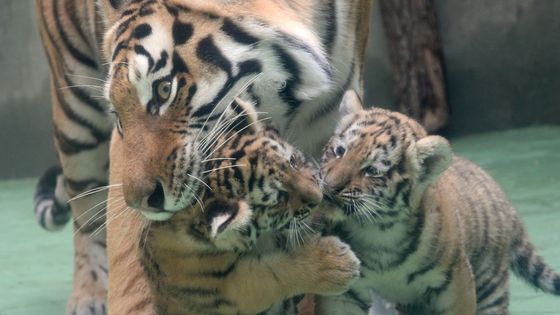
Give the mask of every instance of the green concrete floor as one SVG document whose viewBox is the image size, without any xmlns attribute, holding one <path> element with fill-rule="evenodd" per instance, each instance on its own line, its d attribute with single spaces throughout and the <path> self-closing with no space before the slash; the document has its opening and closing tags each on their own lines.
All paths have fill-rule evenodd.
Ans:
<svg viewBox="0 0 560 315">
<path fill-rule="evenodd" d="M 70 226 L 66 227 L 62 232 L 50 233 L 41 230 L 35 222 L 32 209 L 32 197 L 36 180 L 21 180 L 0 182 L 0 221 L 2 226 L 0 252 L 0 315 L 33 314 L 64 314 L 65 301 L 71 290 L 72 262 L 73 255 Z M 532 238 L 549 265 L 560 272 L 560 127 L 537 127 L 532 128 L 470 136 L 451 141 L 457 153 L 475 162 L 491 173 L 503 187 L 521 214 Z M 530 314 L 560 314 L 560 298 L 543 294 L 514 279 L 512 284 L 511 309 L 513 315 Z"/>
</svg>

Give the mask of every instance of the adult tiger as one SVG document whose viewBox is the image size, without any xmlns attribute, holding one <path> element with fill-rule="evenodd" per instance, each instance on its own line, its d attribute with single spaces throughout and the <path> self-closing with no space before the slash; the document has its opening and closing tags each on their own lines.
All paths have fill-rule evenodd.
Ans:
<svg viewBox="0 0 560 315">
<path fill-rule="evenodd" d="M 371 0 L 189 0 L 36 0 L 38 23 L 51 69 L 55 142 L 62 168 L 46 173 L 36 194 L 36 211 L 39 222 L 48 229 L 57 229 L 69 219 L 66 201 L 70 199 L 74 220 L 76 257 L 73 293 L 68 305 L 68 313 L 103 313 L 107 273 L 104 234 L 90 236 L 103 222 L 108 173 L 108 139 L 115 119 L 108 113 L 109 103 L 114 106 L 118 128 L 123 136 L 125 165 L 123 183 L 124 198 L 130 206 L 141 209 L 148 218 L 157 219 L 193 203 L 194 195 L 183 188 L 186 184 L 195 190 L 200 183 L 196 180 L 204 156 L 197 148 L 207 131 L 226 105 L 237 96 L 252 101 L 260 111 L 268 112 L 281 133 L 307 152 L 318 152 L 330 134 L 338 114 L 337 108 L 345 89 L 352 88 L 361 91 L 363 57 L 368 30 L 367 23 L 371 5 Z M 176 172 L 167 172 L 170 166 L 176 167 Z M 174 174 L 191 174 L 183 178 Z M 104 91 L 105 99 L 97 98 Z"/>
</svg>

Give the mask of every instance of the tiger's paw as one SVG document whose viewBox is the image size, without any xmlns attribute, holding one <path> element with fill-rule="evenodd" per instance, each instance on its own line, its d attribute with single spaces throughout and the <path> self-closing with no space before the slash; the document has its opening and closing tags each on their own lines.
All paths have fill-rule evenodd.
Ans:
<svg viewBox="0 0 560 315">
<path fill-rule="evenodd" d="M 309 258 L 312 259 L 311 265 L 313 265 L 311 272 L 315 281 L 308 292 L 323 295 L 337 295 L 347 291 L 350 287 L 360 276 L 360 262 L 349 246 L 336 237 L 320 237 L 309 242 L 305 249 Z"/>
<path fill-rule="evenodd" d="M 66 314 L 73 315 L 103 315 L 107 314 L 107 299 L 108 277 L 107 260 L 105 243 L 101 241 L 97 241 L 85 234 L 78 233 L 75 235 L 76 249 L 73 291 L 68 301 Z"/>
<path fill-rule="evenodd" d="M 107 315 L 106 299 L 106 295 L 100 296 L 89 296 L 76 294 L 72 294 L 68 302 L 67 306 L 66 315 Z"/>
<path fill-rule="evenodd" d="M 107 315 L 107 286 L 106 273 L 98 268 L 93 268 L 93 266 L 83 265 L 80 270 L 77 270 L 75 274 L 74 285 L 74 289 L 68 301 L 67 306 L 66 314 L 71 315 Z"/>
</svg>

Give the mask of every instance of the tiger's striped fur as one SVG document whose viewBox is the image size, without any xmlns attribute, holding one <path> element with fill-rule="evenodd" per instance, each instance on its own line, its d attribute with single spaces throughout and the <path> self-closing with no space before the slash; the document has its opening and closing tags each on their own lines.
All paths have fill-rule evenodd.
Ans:
<svg viewBox="0 0 560 315">
<path fill-rule="evenodd" d="M 36 0 L 38 25 L 51 69 L 54 136 L 63 175 L 55 191 L 66 192 L 55 198 L 50 193 L 42 196 L 54 204 L 70 199 L 74 220 L 76 257 L 74 291 L 68 307 L 68 313 L 89 314 L 89 305 L 102 306 L 103 284 L 106 279 L 105 237 L 103 231 L 91 239 L 90 234 L 104 224 L 109 161 L 108 156 L 109 137 L 116 118 L 107 112 L 113 107 L 118 117 L 117 125 L 123 132 L 127 163 L 122 184 L 126 199 L 129 205 L 150 210 L 176 210 L 184 208 L 193 201 L 194 195 L 181 189 L 185 184 L 194 187 L 199 184 L 191 177 L 180 178 L 162 172 L 172 164 L 180 166 L 182 171 L 198 177 L 204 158 L 198 144 L 225 106 L 236 96 L 252 101 L 259 110 L 268 113 L 282 134 L 309 152 L 317 151 L 328 138 L 330 122 L 338 118 L 337 107 L 344 91 L 348 86 L 361 91 L 363 58 L 371 0 L 244 0 L 240 1 L 166 0 Z M 37 207 L 38 219 L 58 217 L 60 210 L 46 202 Z M 155 92 L 170 90 L 173 97 L 158 99 Z M 63 220 L 53 220 L 44 224 L 54 229 L 64 224 Z M 156 211 L 144 211 L 157 220 Z M 169 158 L 176 151 L 176 160 Z M 154 88 L 162 83 L 162 89 Z"/>
<path fill-rule="evenodd" d="M 141 314 L 154 312 L 158 314 L 255 314 L 266 310 L 276 303 L 300 293 L 334 294 L 343 292 L 358 275 L 359 263 L 347 246 L 334 237 L 315 239 L 300 247 L 265 247 L 256 252 L 255 245 L 263 232 L 282 230 L 303 219 L 321 202 L 322 192 L 315 176 L 316 172 L 297 150 L 280 138 L 275 129 L 258 127 L 257 121 L 250 122 L 244 115 L 243 121 L 233 122 L 236 130 L 219 134 L 215 152 L 211 155 L 214 160 L 207 173 L 205 193 L 195 205 L 179 212 L 166 221 L 137 226 L 134 233 L 137 241 L 119 246 L 119 251 L 139 252 L 135 265 L 142 264 L 145 274 L 127 274 L 124 282 L 122 273 L 117 282 L 110 281 L 109 300 L 111 314 Z M 112 161 L 122 164 L 122 140 L 113 139 Z M 149 285 L 152 293 L 133 291 L 139 287 L 130 283 L 143 281 Z M 132 264 L 109 260 L 111 271 L 125 267 L 130 270 Z M 116 211 L 110 207 L 108 212 L 110 216 Z M 115 235 L 109 234 L 110 245 Z M 122 295 L 125 299 L 113 299 Z M 119 193 L 117 189 L 110 194 Z"/>
<path fill-rule="evenodd" d="M 35 208 L 35 212 L 37 220 L 42 227 L 48 230 L 57 230 L 63 227 L 65 223 L 67 223 L 71 216 L 70 207 L 67 203 L 69 199 L 60 181 L 63 181 L 63 177 L 61 168 L 56 166 L 48 169 L 39 180 L 34 198 Z"/>
<path fill-rule="evenodd" d="M 333 224 L 332 231 L 350 244 L 361 260 L 363 277 L 345 294 L 338 298 L 320 298 L 317 307 L 319 314 L 366 314 L 369 307 L 370 289 L 399 306 L 403 314 L 508 314 L 508 281 L 510 268 L 534 287 L 560 296 L 560 277 L 545 264 L 529 240 L 520 218 L 500 188 L 488 174 L 472 163 L 454 155 L 447 141 L 439 136 L 429 136 L 418 123 L 403 115 L 379 109 L 364 110 L 358 97 L 349 91 L 342 107 L 347 113 L 325 150 L 321 173 L 331 208 L 326 212 L 327 216 L 338 222 Z"/>
</svg>

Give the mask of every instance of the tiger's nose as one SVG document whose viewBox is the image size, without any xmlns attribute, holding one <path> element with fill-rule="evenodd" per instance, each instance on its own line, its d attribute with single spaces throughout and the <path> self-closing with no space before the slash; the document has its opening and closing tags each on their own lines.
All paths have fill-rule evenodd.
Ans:
<svg viewBox="0 0 560 315">
<path fill-rule="evenodd" d="M 152 193 L 148 196 L 144 197 L 145 201 L 141 202 L 144 204 L 144 203 L 150 208 L 160 209 L 163 210 L 164 208 L 165 195 L 164 190 L 162 184 L 158 181 L 156 181 L 156 184 L 154 189 Z"/>
<path fill-rule="evenodd" d="M 138 180 L 127 185 L 125 195 L 125 200 L 128 206 L 140 210 L 148 212 L 159 212 L 164 210 L 165 200 L 165 192 L 162 184 L 159 180 L 151 181 L 140 181 Z"/>
</svg>

